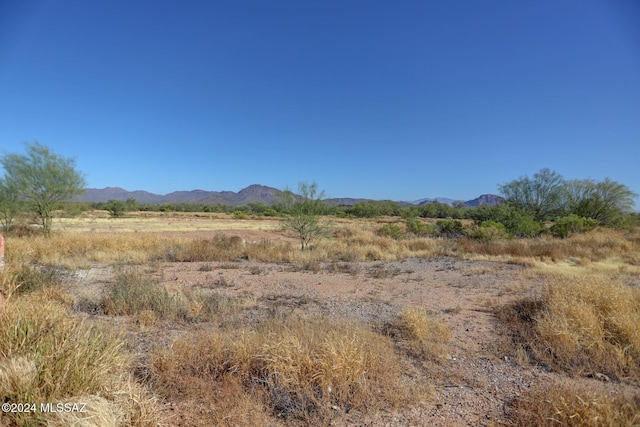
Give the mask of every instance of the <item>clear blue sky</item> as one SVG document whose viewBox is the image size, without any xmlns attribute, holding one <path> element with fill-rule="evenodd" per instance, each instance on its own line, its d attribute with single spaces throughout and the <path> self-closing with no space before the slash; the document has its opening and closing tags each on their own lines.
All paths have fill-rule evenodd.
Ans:
<svg viewBox="0 0 640 427">
<path fill-rule="evenodd" d="M 163 194 L 178 190 L 239 190 L 251 184 L 296 188 L 299 181 L 316 181 L 328 196 L 404 200 L 439 196 L 465 200 L 497 191 L 497 185 L 548 167 L 568 178 L 610 178 L 640 192 L 640 2 L 635 0 L 458 0 L 454 1 L 300 0 L 173 1 L 165 0 L 0 0 L 0 152 L 24 152 L 24 141 L 38 141 L 64 156 L 75 157 L 91 188 L 114 186 Z"/>
</svg>

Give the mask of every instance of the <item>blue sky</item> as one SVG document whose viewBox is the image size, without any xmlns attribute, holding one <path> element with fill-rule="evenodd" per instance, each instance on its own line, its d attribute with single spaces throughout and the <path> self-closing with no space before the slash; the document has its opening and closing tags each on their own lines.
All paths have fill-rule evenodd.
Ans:
<svg viewBox="0 0 640 427">
<path fill-rule="evenodd" d="M 640 4 L 634 0 L 459 0 L 455 1 L 273 0 L 201 1 L 0 0 L 0 152 L 23 152 L 25 142 L 39 141 L 61 155 L 75 157 L 91 188 L 114 186 L 163 194 L 178 190 L 239 190 L 251 184 L 296 188 L 299 181 L 316 181 L 328 196 L 404 200 L 439 196 L 465 200 L 497 191 L 497 185 L 548 167 L 568 178 L 610 178 L 640 193 Z"/>
</svg>

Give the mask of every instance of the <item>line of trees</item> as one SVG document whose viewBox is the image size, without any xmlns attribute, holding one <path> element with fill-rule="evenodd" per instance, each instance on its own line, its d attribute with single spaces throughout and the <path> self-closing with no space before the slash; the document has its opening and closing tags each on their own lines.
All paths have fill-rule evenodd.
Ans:
<svg viewBox="0 0 640 427">
<path fill-rule="evenodd" d="M 319 219 L 322 215 L 333 215 L 341 217 L 361 217 L 396 216 L 406 219 L 408 230 L 415 234 L 425 234 L 416 218 L 472 219 L 478 227 L 499 224 L 512 236 L 522 237 L 535 236 L 547 229 L 547 224 L 552 223 L 552 231 L 558 235 L 567 234 L 570 230 L 591 228 L 596 225 L 620 226 L 629 218 L 639 219 L 633 208 L 637 195 L 626 186 L 607 178 L 600 182 L 589 179 L 566 180 L 558 173 L 549 169 L 542 169 L 531 177 L 525 176 L 497 186 L 505 202 L 496 206 L 465 207 L 459 204 L 453 206 L 436 202 L 418 206 L 387 201 L 358 203 L 352 206 L 330 205 L 324 202 L 324 193 L 319 191 L 316 183 L 299 185 L 298 194 L 285 190 L 280 201 L 271 205 L 255 202 L 235 207 L 208 205 L 197 203 L 140 204 L 135 199 L 90 203 L 75 203 L 77 212 L 79 206 L 89 209 L 106 209 L 115 217 L 124 215 L 128 211 L 217 212 L 233 213 L 240 218 L 250 215 L 281 217 L 286 227 L 295 231 L 301 237 L 301 247 L 305 250 L 310 241 L 326 232 L 327 224 Z M 57 155 L 42 144 L 26 144 L 26 154 L 5 154 L 0 160 L 5 172 L 0 178 L 0 225 L 6 230 L 12 228 L 15 217 L 27 210 L 36 214 L 46 235 L 50 234 L 54 210 L 72 207 L 71 200 L 84 192 L 86 184 L 83 174 L 76 170 L 75 160 Z"/>
<path fill-rule="evenodd" d="M 625 215 L 633 213 L 634 200 L 638 195 L 624 185 L 607 178 L 601 182 L 597 182 L 591 179 L 577 180 L 566 180 L 556 172 L 546 168 L 541 170 L 530 179 L 528 175 L 499 186 L 499 191 L 509 205 L 518 210 L 533 217 L 534 221 L 541 222 L 555 220 L 570 215 L 592 219 L 605 226 L 617 226 Z"/>
</svg>

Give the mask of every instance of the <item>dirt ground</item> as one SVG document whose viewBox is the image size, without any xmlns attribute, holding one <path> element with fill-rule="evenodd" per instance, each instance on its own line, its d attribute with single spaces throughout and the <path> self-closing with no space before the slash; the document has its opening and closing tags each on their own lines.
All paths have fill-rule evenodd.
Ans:
<svg viewBox="0 0 640 427">
<path fill-rule="evenodd" d="M 493 314 L 494 308 L 536 290 L 543 280 L 520 265 L 481 261 L 470 261 L 451 258 L 411 259 L 393 262 L 339 263 L 317 263 L 301 269 L 289 264 L 237 262 L 181 263 L 161 263 L 148 270 L 169 287 L 193 287 L 215 290 L 223 294 L 253 299 L 256 310 L 267 310 L 284 315 L 327 316 L 380 326 L 407 307 L 424 308 L 452 329 L 449 351 L 444 360 L 431 366 L 431 373 L 421 379 L 433 385 L 433 396 L 420 406 L 367 414 L 340 414 L 334 425 L 357 426 L 485 426 L 510 424 L 505 412 L 511 400 L 535 384 L 550 384 L 560 376 L 537 366 L 520 366 L 511 356 L 502 352 L 504 342 Z M 79 293 L 95 291 L 109 283 L 114 270 L 108 265 L 95 265 L 92 269 L 79 272 L 76 280 L 72 285 Z M 168 402 L 167 410 L 171 417 L 171 424 L 188 426 L 192 407 Z M 152 341 L 172 335 L 164 331 L 146 329 L 136 332 L 137 348 L 144 352 Z M 245 232 L 241 238 L 259 240 L 262 232 Z"/>
</svg>

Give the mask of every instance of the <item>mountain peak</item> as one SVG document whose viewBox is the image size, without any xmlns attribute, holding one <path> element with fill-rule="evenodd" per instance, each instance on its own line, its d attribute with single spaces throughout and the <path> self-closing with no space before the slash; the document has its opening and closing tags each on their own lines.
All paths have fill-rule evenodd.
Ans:
<svg viewBox="0 0 640 427">
<path fill-rule="evenodd" d="M 177 191 L 164 195 L 155 194 L 144 191 L 128 191 L 118 187 L 108 187 L 101 189 L 87 189 L 84 194 L 75 200 L 86 202 L 105 202 L 111 200 L 121 200 L 134 199 L 141 203 L 157 204 L 164 203 L 181 203 L 185 202 L 215 205 L 237 206 L 252 203 L 272 204 L 280 199 L 282 191 L 275 188 L 258 184 L 252 184 L 238 192 L 228 191 L 208 191 L 199 189 L 187 191 Z M 464 202 L 465 206 L 472 207 L 482 205 L 495 205 L 504 201 L 501 197 L 491 194 L 484 194 L 475 199 Z M 436 198 L 427 198 L 414 201 L 410 203 L 406 202 L 397 202 L 408 205 L 421 205 L 436 202 L 453 205 L 457 200 L 441 197 Z M 367 200 L 356 198 L 340 198 L 338 199 L 327 199 L 325 202 L 346 206 Z"/>
</svg>

